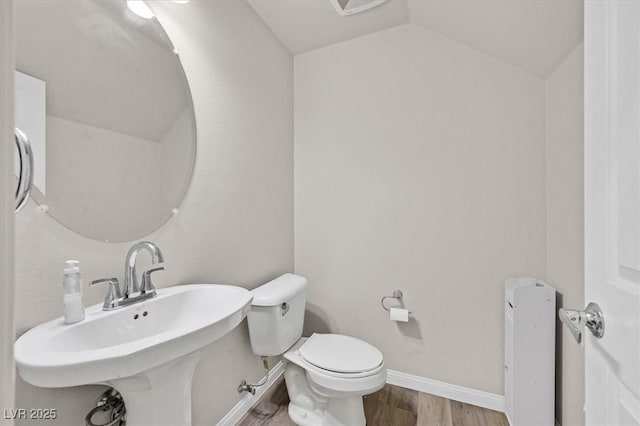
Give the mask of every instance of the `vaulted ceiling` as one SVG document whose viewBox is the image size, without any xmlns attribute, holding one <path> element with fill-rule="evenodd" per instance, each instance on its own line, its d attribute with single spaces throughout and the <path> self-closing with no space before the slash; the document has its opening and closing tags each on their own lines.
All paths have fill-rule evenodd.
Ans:
<svg viewBox="0 0 640 426">
<path fill-rule="evenodd" d="M 247 0 L 250 4 L 283 43 L 294 55 L 407 23 L 416 24 L 543 78 L 547 77 L 572 50 L 583 40 L 583 0 L 389 0 L 382 5 L 362 13 L 343 17 L 338 15 L 328 0 Z"/>
</svg>

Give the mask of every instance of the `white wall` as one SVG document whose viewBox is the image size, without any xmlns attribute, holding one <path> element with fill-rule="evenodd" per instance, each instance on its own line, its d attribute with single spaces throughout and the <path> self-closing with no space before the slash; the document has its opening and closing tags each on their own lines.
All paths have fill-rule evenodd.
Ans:
<svg viewBox="0 0 640 426">
<path fill-rule="evenodd" d="M 582 309 L 584 305 L 584 254 L 583 163 L 583 49 L 582 45 L 569 55 L 546 81 L 546 108 L 547 218 L 547 280 L 559 291 L 558 308 Z M 577 344 L 566 327 L 557 321 L 557 367 L 556 416 L 563 426 L 584 425 L 584 346 Z"/>
<path fill-rule="evenodd" d="M 0 2 L 0 91 L 2 95 L 0 99 L 0 379 L 0 408 L 15 408 L 15 369 L 13 355 L 13 343 L 15 334 L 14 325 L 14 290 L 15 286 L 14 273 L 14 228 L 15 180 L 13 171 L 14 141 L 13 129 L 14 125 L 14 71 L 15 67 L 14 56 L 13 2 Z M 0 425 L 9 426 L 13 424 L 12 419 L 5 419 L 3 415 L 0 419 Z"/>
<path fill-rule="evenodd" d="M 155 279 L 159 287 L 180 283 L 227 283 L 252 288 L 293 268 L 293 236 L 292 163 L 293 159 L 292 58 L 244 1 L 218 1 L 214 2 L 191 2 L 187 5 L 153 2 L 153 6 L 180 53 L 192 89 L 198 133 L 198 150 L 193 180 L 179 214 L 147 239 L 157 243 L 164 252 L 167 270 Z M 16 320 L 18 331 L 22 332 L 39 323 L 61 315 L 61 276 L 63 261 L 68 258 L 79 258 L 84 281 L 114 274 L 122 279 L 124 258 L 130 244 L 108 244 L 86 239 L 67 230 L 48 216 L 36 212 L 35 205 L 31 202 L 16 218 L 17 291 Z M 193 418 L 195 424 L 213 424 L 231 409 L 240 397 L 235 390 L 241 379 L 256 380 L 262 377 L 261 363 L 251 352 L 245 323 L 212 346 L 196 371 L 193 392 Z M 59 418 L 50 424 L 68 425 L 83 424 L 83 417 L 95 403 L 99 388 L 42 389 L 18 382 L 16 407 L 58 408 Z M 85 304 L 99 303 L 104 295 L 104 288 L 85 288 Z"/>
<path fill-rule="evenodd" d="M 506 277 L 525 274 L 544 277 L 546 271 L 545 184 L 545 85 L 541 79 L 414 25 L 408 24 L 294 57 L 295 163 L 295 271 L 310 280 L 307 332 L 328 330 L 357 336 L 381 348 L 389 368 L 497 394 L 503 394 L 503 290 Z M 406 306 L 413 311 L 413 321 L 404 325 L 392 324 L 378 302 L 397 288 L 404 290 Z"/>
</svg>

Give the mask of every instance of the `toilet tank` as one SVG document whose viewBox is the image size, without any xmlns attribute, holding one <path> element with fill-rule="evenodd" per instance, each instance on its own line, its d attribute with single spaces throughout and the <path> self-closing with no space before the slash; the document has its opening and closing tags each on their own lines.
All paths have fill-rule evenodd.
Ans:
<svg viewBox="0 0 640 426">
<path fill-rule="evenodd" d="M 306 292 L 307 280 L 303 277 L 291 273 L 287 273 L 271 281 L 252 290 L 253 299 L 251 309 L 248 315 L 249 332 L 252 349 L 255 354 L 262 356 L 276 356 L 284 353 L 299 340 L 302 335 L 306 300 Z"/>
</svg>

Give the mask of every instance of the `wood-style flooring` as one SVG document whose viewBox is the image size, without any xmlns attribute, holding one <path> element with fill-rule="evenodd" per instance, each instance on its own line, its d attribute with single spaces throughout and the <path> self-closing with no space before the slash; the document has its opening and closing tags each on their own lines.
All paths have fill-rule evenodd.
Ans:
<svg viewBox="0 0 640 426">
<path fill-rule="evenodd" d="M 368 426 L 510 426 L 504 414 L 499 412 L 391 385 L 386 385 L 379 391 L 364 397 L 365 414 Z M 284 381 L 282 377 L 238 423 L 237 426 L 259 426 L 263 425 L 278 426 L 295 426 L 288 416 L 287 407 L 289 400 Z"/>
</svg>

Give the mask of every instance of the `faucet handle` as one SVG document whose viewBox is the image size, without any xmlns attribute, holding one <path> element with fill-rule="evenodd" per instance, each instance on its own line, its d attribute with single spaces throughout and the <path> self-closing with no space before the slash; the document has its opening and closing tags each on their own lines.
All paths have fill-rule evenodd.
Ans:
<svg viewBox="0 0 640 426">
<path fill-rule="evenodd" d="M 151 273 L 158 271 L 165 270 L 164 266 L 158 266 L 147 270 L 143 273 L 141 287 L 141 294 L 151 293 L 155 295 L 155 288 L 152 282 L 151 277 Z"/>
<path fill-rule="evenodd" d="M 92 286 L 103 283 L 109 283 L 109 287 L 105 298 L 103 306 L 103 310 L 108 310 L 113 309 L 116 301 L 122 298 L 122 296 L 118 279 L 114 277 L 115 278 L 105 278 L 94 280 L 89 283 L 89 286 Z"/>
</svg>

